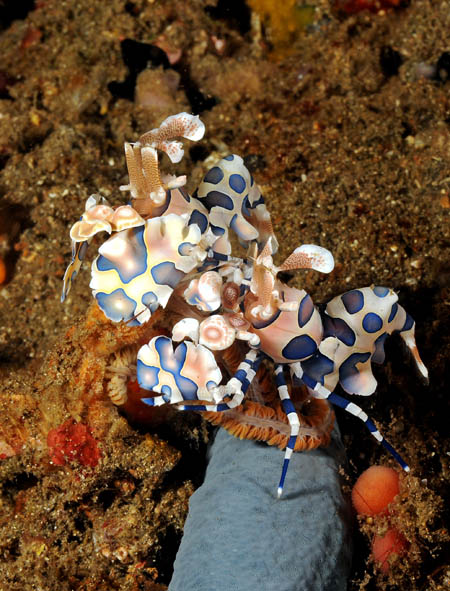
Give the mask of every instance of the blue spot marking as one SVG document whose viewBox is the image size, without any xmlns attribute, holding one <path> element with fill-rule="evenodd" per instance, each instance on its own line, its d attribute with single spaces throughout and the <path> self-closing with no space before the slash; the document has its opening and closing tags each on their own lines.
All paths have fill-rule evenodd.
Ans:
<svg viewBox="0 0 450 591">
<path fill-rule="evenodd" d="M 300 303 L 298 313 L 298 323 L 299 327 L 304 327 L 308 323 L 312 316 L 314 311 L 314 306 L 311 297 L 307 294 Z"/>
<path fill-rule="evenodd" d="M 324 383 L 324 376 L 333 372 L 334 368 L 334 362 L 320 352 L 318 350 L 310 359 L 306 360 L 301 363 L 301 367 L 304 373 L 312 379 L 319 383 L 323 385 Z"/>
<path fill-rule="evenodd" d="M 158 385 L 158 376 L 160 369 L 156 367 L 152 366 L 147 366 L 142 360 L 138 359 L 137 362 L 137 379 L 139 384 L 142 388 L 147 390 L 151 390 Z"/>
<path fill-rule="evenodd" d="M 150 406 L 154 406 L 155 404 L 154 398 L 141 398 L 141 401 L 146 404 Z"/>
<path fill-rule="evenodd" d="M 322 318 L 324 330 L 323 339 L 324 339 L 330 336 L 333 336 L 337 338 L 347 346 L 353 346 L 356 340 L 356 336 L 353 330 L 349 327 L 345 321 L 339 318 L 334 318 L 325 313 L 322 314 Z"/>
<path fill-rule="evenodd" d="M 191 201 L 191 198 L 189 194 L 184 188 L 185 187 L 179 187 L 178 189 L 181 194 L 186 201 L 189 202 Z"/>
<path fill-rule="evenodd" d="M 83 241 L 85 242 L 82 242 L 78 249 L 78 258 L 80 261 L 84 260 L 88 247 L 88 241 Z M 73 249 L 76 250 L 76 249 L 77 248 Z M 72 255 L 75 256 L 75 254 Z"/>
<path fill-rule="evenodd" d="M 372 355 L 372 360 L 374 363 L 381 364 L 384 362 L 385 358 L 384 344 L 387 337 L 389 336 L 388 333 L 383 333 L 376 339 L 374 345 L 375 349 Z"/>
<path fill-rule="evenodd" d="M 185 273 L 177 269 L 176 268 L 173 262 L 163 262 L 151 268 L 151 274 L 156 284 L 167 285 L 174 289 L 182 278 L 185 276 Z"/>
<path fill-rule="evenodd" d="M 365 331 L 369 333 L 373 333 L 378 332 L 382 328 L 383 324 L 383 320 L 379 315 L 375 313 L 369 312 L 363 317 L 362 325 Z"/>
<path fill-rule="evenodd" d="M 398 303 L 394 303 L 392 306 L 390 314 L 388 319 L 388 323 L 389 323 L 393 320 L 397 313 L 398 309 Z"/>
<path fill-rule="evenodd" d="M 182 370 L 186 359 L 187 347 L 184 342 L 178 346 L 174 353 L 172 353 L 172 341 L 167 337 L 158 337 L 155 342 L 155 348 L 159 354 L 161 367 L 164 370 L 173 375 L 174 379 L 183 399 L 188 400 L 197 400 L 197 385 L 191 380 L 181 375 Z"/>
<path fill-rule="evenodd" d="M 204 202 L 206 206 L 209 210 L 216 206 L 218 206 L 231 211 L 234 207 L 233 200 L 226 194 L 222 192 L 218 191 L 209 191 L 205 197 Z"/>
<path fill-rule="evenodd" d="M 202 234 L 206 231 L 208 223 L 207 217 L 202 213 L 199 211 L 194 209 L 191 215 L 189 220 L 188 225 L 196 224 L 199 228 Z"/>
<path fill-rule="evenodd" d="M 101 271 L 107 271 L 112 269 L 117 270 L 115 264 L 113 264 L 110 260 L 106 258 L 102 255 L 97 256 L 97 268 Z"/>
<path fill-rule="evenodd" d="M 211 229 L 214 235 L 219 237 L 225 234 L 225 229 L 214 225 L 212 224 L 210 224 Z"/>
<path fill-rule="evenodd" d="M 244 241 L 248 241 L 249 239 L 249 235 L 245 232 L 248 232 L 248 228 L 242 228 L 237 222 L 238 218 L 238 214 L 234 214 L 230 222 L 229 223 L 231 229 L 237 234 L 238 238 Z M 241 219 L 242 221 L 242 216 Z"/>
<path fill-rule="evenodd" d="M 234 155 L 232 154 L 229 155 L 223 158 L 223 160 L 230 161 L 234 160 Z"/>
<path fill-rule="evenodd" d="M 236 214 L 233 215 L 229 223 L 230 228 L 240 237 L 241 232 L 238 232 L 238 228 L 236 224 L 236 220 L 238 216 L 237 212 Z"/>
<path fill-rule="evenodd" d="M 252 187 L 254 183 L 254 179 L 252 175 L 250 175 L 250 186 Z"/>
<path fill-rule="evenodd" d="M 142 302 L 146 307 L 150 309 L 151 313 L 155 312 L 159 305 L 159 302 L 157 297 L 155 293 L 150 291 L 150 292 L 145 293 L 142 297 Z"/>
<path fill-rule="evenodd" d="M 249 208 L 250 206 L 249 202 L 248 195 L 246 195 L 243 200 L 242 204 L 241 209 L 242 214 L 246 217 L 249 217 L 250 215 Z"/>
<path fill-rule="evenodd" d="M 411 329 L 413 327 L 414 323 L 414 321 L 412 317 L 407 313 L 406 312 L 406 317 L 404 325 L 400 332 L 406 331 Z"/>
<path fill-rule="evenodd" d="M 317 346 L 315 342 L 312 338 L 307 335 L 301 335 L 291 339 L 289 343 L 284 347 L 282 351 L 282 355 L 287 359 L 292 360 L 299 360 L 304 359 L 311 356 L 317 350 Z"/>
<path fill-rule="evenodd" d="M 364 304 L 364 297 L 362 292 L 358 290 L 352 290 L 342 295 L 341 298 L 345 308 L 349 314 L 354 314 L 358 312 L 363 308 Z"/>
<path fill-rule="evenodd" d="M 390 290 L 388 288 L 381 286 L 374 286 L 372 289 L 376 296 L 382 298 L 387 296 Z"/>
<path fill-rule="evenodd" d="M 302 383 L 302 382 L 309 387 L 313 389 L 314 389 L 317 384 L 317 381 L 310 377 L 305 373 L 302 376 L 300 383 Z"/>
<path fill-rule="evenodd" d="M 277 311 L 270 319 L 263 321 L 253 321 L 252 324 L 255 329 L 261 329 L 271 325 L 278 318 L 281 313 L 281 310 L 277 310 Z"/>
<path fill-rule="evenodd" d="M 181 256 L 189 256 L 190 250 L 196 246 L 196 244 L 187 242 L 184 242 L 179 244 L 178 249 L 177 248 L 178 252 Z"/>
<path fill-rule="evenodd" d="M 350 391 L 354 390 L 353 385 L 354 378 L 358 376 L 360 373 L 359 369 L 355 366 L 359 363 L 363 363 L 370 358 L 370 353 L 353 353 L 342 363 L 339 369 L 339 380 L 343 387 L 346 391 Z"/>
<path fill-rule="evenodd" d="M 146 271 L 147 265 L 147 249 L 143 237 L 145 225 L 125 231 L 127 232 L 127 242 L 131 247 L 133 263 L 139 263 L 131 265 L 131 271 L 125 261 L 113 262 L 103 255 L 99 255 L 97 259 L 97 268 L 101 271 L 115 270 L 118 274 L 123 283 L 128 283 L 133 279 Z M 126 261 L 129 261 L 128 256 Z"/>
<path fill-rule="evenodd" d="M 136 307 L 136 302 L 127 296 L 125 292 L 121 287 L 120 289 L 115 290 L 110 294 L 106 294 L 102 292 L 98 292 L 95 297 L 99 306 L 108 318 L 115 322 L 126 321 L 131 319 L 134 315 Z"/>
<path fill-rule="evenodd" d="M 264 199 L 261 194 L 261 197 L 260 195 L 259 199 L 258 199 L 250 203 L 250 209 L 253 209 L 257 207 L 258 205 L 263 204 L 264 204 Z"/>
<path fill-rule="evenodd" d="M 205 174 L 204 181 L 212 184 L 217 184 L 224 178 L 224 174 L 220 167 L 216 166 L 212 168 Z"/>
<path fill-rule="evenodd" d="M 172 199 L 171 190 L 167 190 L 166 193 L 166 198 L 162 205 L 156 208 L 153 212 L 153 217 L 156 217 L 164 215 L 163 214 L 168 208 L 170 204 Z M 131 202 L 129 206 L 132 206 Z"/>
<path fill-rule="evenodd" d="M 171 397 L 172 393 L 172 389 L 168 386 L 167 385 L 163 385 L 161 388 L 161 392 L 163 396 L 162 396 L 164 400 L 166 403 L 170 402 Z"/>
<path fill-rule="evenodd" d="M 229 184 L 231 188 L 232 189 L 238 193 L 242 193 L 244 190 L 246 186 L 246 182 L 244 178 L 239 174 L 232 174 L 229 178 Z"/>
</svg>

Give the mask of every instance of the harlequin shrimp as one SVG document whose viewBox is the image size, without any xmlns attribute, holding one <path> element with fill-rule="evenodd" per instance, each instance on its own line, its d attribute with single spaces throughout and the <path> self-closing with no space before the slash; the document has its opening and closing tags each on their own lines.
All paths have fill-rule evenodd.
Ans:
<svg viewBox="0 0 450 591">
<path fill-rule="evenodd" d="M 279 267 L 272 261 L 278 247 L 264 199 L 240 156 L 228 155 L 210 169 L 192 196 L 185 189 L 186 177 L 160 176 L 157 150 L 165 152 L 173 162 L 180 162 L 184 153 L 178 137 L 198 141 L 204 135 L 204 125 L 197 116 L 182 113 L 167 118 L 158 128 L 146 133 L 134 144 L 124 144 L 130 183 L 119 189 L 130 192 L 131 203 L 113 209 L 102 196 L 94 195 L 88 199 L 81 219 L 71 229 L 73 256 L 65 275 L 62 299 L 66 296 L 83 260 L 88 244 L 96 233 L 105 231 L 112 235 L 101 246 L 92 266 L 91 289 L 99 307 L 111 321 L 138 324 L 146 323 L 158 307 L 165 307 L 176 289 L 195 312 L 173 325 L 172 336 L 157 335 L 138 350 L 136 368 L 138 384 L 149 393 L 142 401 L 151 406 L 174 404 L 180 410 L 223 412 L 240 406 L 263 359 L 273 362 L 276 386 L 290 429 L 278 491 L 281 497 L 289 463 L 300 428 L 299 418 L 291 398 L 292 385 L 303 384 L 313 399 L 325 399 L 361 419 L 374 437 L 391 453 L 405 471 L 409 470 L 407 464 L 381 434 L 364 411 L 335 392 L 338 383 L 346 393 L 367 396 L 375 392 L 377 383 L 372 373 L 371 363 L 383 363 L 385 338 L 397 331 L 411 352 L 421 374 L 426 378 L 427 370 L 420 358 L 414 338 L 415 322 L 398 303 L 398 296 L 389 288 L 377 286 L 354 289 L 334 298 L 323 309 L 317 308 L 305 290 L 289 287 L 278 278 L 280 271 L 310 269 L 323 273 L 332 272 L 334 265 L 333 255 L 323 247 L 309 244 L 299 246 Z M 237 339 L 247 344 L 247 353 L 232 377 L 225 383 L 214 352 L 227 350 Z M 232 256 L 231 229 L 247 253 L 242 257 Z"/>
</svg>

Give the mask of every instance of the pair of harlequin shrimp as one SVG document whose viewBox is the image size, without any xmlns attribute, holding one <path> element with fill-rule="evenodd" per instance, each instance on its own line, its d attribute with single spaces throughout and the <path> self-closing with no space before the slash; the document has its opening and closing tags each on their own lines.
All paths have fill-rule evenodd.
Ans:
<svg viewBox="0 0 450 591">
<path fill-rule="evenodd" d="M 159 306 L 165 307 L 174 290 L 182 288 L 185 301 L 203 313 L 201 321 L 193 317 L 184 318 L 173 327 L 172 337 L 156 336 L 140 349 L 137 356 L 137 379 L 142 388 L 153 393 L 142 401 L 152 406 L 175 404 L 180 410 L 225 411 L 240 405 L 264 357 L 274 361 L 277 390 L 290 425 L 290 437 L 287 445 L 278 491 L 281 496 L 289 463 L 299 430 L 299 420 L 290 396 L 287 374 L 292 382 L 306 385 L 312 397 L 327 399 L 361 419 L 373 435 L 408 472 L 408 465 L 383 437 L 363 410 L 334 392 L 338 382 L 348 394 L 371 395 L 377 387 L 370 364 L 384 361 L 384 341 L 388 335 L 398 331 L 409 348 L 422 375 L 427 378 L 427 370 L 420 358 L 414 339 L 414 321 L 397 302 L 397 295 L 389 288 L 375 286 L 352 290 L 333 299 L 323 311 L 317 309 L 307 292 L 284 285 L 277 277 L 280 271 L 306 268 L 329 274 L 335 265 L 329 250 L 313 245 L 300 245 L 278 268 L 272 260 L 278 246 L 262 195 L 240 156 L 232 155 L 226 157 L 209 170 L 192 197 L 185 190 L 186 177 L 160 176 L 157 149 L 166 152 L 172 162 L 179 162 L 183 155 L 182 144 L 174 139 L 181 137 L 196 141 L 203 137 L 204 126 L 197 116 L 181 113 L 166 119 L 159 128 L 146 133 L 134 144 L 124 144 L 130 183 L 120 188 L 131 192 L 131 203 L 114 209 L 99 195 L 90 196 L 81 219 L 71 229 L 73 256 L 64 278 L 63 301 L 83 260 L 88 244 L 96 233 L 105 231 L 113 235 L 102 244 L 92 266 L 91 288 L 98 305 L 111 321 L 138 324 L 146 323 Z M 246 341 L 250 349 L 231 380 L 222 385 L 222 375 L 213 353 L 230 347 L 236 339 Z M 229 234 L 231 228 L 247 251 L 246 258 L 233 257 Z"/>
</svg>

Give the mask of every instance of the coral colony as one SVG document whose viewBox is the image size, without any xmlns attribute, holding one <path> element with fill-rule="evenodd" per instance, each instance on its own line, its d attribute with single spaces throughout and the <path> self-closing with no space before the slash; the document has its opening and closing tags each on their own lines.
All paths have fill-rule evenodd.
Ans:
<svg viewBox="0 0 450 591">
<path fill-rule="evenodd" d="M 156 336 L 139 349 L 137 356 L 137 381 L 149 394 L 142 401 L 151 406 L 174 404 L 180 410 L 225 412 L 240 406 L 263 358 L 272 359 L 278 395 L 290 425 L 278 493 L 281 497 L 289 462 L 302 423 L 292 399 L 292 388 L 300 383 L 307 388 L 310 399 L 326 399 L 361 419 L 375 438 L 388 450 L 407 472 L 409 467 L 381 434 L 363 410 L 334 392 L 338 382 L 347 393 L 367 396 L 375 391 L 377 383 L 372 373 L 371 362 L 382 363 L 384 359 L 384 341 L 388 335 L 398 331 L 409 348 L 422 375 L 427 378 L 427 370 L 420 358 L 414 339 L 414 321 L 397 302 L 398 296 L 389 288 L 377 286 L 354 289 L 331 300 L 323 311 L 317 309 L 307 292 L 284 285 L 276 276 L 283 270 L 312 269 L 322 273 L 330 273 L 335 265 L 332 254 L 323 247 L 308 244 L 300 246 L 278 267 L 272 259 L 278 246 L 262 195 L 239 155 L 228 155 L 210 169 L 192 197 L 185 189 L 186 177 L 160 176 L 157 150 L 165 152 L 172 162 L 180 162 L 184 153 L 178 137 L 196 141 L 202 139 L 205 128 L 198 116 L 182 113 L 164 119 L 160 127 L 142 135 L 137 143 L 124 143 L 130 184 L 119 188 L 131 193 L 131 203 L 114 208 L 100 195 L 89 196 L 82 218 L 70 229 L 74 256 L 65 273 L 62 300 L 66 297 L 94 234 L 105 231 L 111 235 L 101 246 L 92 266 L 91 289 L 98 305 L 109 320 L 135 325 L 146 323 L 159 307 L 165 308 L 175 289 L 195 311 L 173 325 L 172 336 Z M 245 341 L 248 350 L 233 376 L 225 383 L 213 352 L 228 350 L 236 340 Z M 247 252 L 244 258 L 233 256 L 229 233 L 231 229 Z"/>
</svg>

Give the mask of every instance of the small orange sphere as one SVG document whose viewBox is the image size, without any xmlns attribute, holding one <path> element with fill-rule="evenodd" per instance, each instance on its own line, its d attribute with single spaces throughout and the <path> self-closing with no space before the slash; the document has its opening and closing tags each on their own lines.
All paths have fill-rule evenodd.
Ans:
<svg viewBox="0 0 450 591">
<path fill-rule="evenodd" d="M 352 492 L 352 502 L 358 514 L 363 515 L 376 515 L 385 512 L 392 501 L 399 492 L 399 478 L 398 474 L 394 469 L 383 466 L 372 466 L 361 474 L 354 486 Z"/>
<path fill-rule="evenodd" d="M 400 556 L 405 553 L 408 546 L 407 542 L 403 535 L 398 532 L 395 528 L 390 528 L 384 536 L 375 536 L 372 542 L 372 557 L 379 567 L 382 572 L 386 574 L 389 570 L 390 566 L 388 560 L 390 556 L 395 555 Z"/>
</svg>

